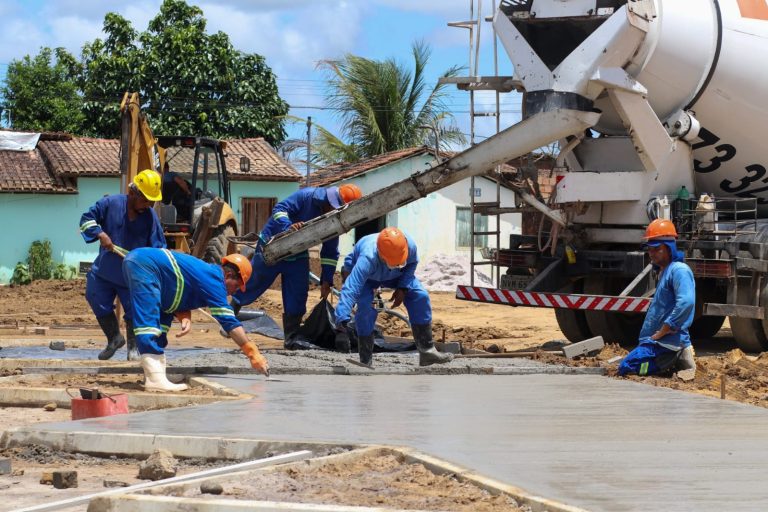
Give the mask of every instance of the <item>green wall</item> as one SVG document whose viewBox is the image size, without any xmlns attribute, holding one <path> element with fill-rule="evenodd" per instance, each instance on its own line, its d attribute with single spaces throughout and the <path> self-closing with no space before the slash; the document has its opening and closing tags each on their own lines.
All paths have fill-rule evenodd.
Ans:
<svg viewBox="0 0 768 512">
<path fill-rule="evenodd" d="M 33 241 L 47 239 L 51 242 L 54 262 L 77 266 L 82 261 L 92 262 L 98 252 L 97 243 L 85 244 L 79 232 L 79 217 L 103 195 L 119 193 L 119 178 L 79 178 L 78 183 L 78 194 L 18 194 L 0 193 L 0 218 L 4 224 L 0 241 L 0 283 L 8 283 L 17 262 L 26 260 L 29 247 Z M 279 201 L 298 189 L 298 182 L 241 182 L 231 183 L 232 199 L 231 203 L 240 223 L 240 197 L 277 197 Z"/>
</svg>

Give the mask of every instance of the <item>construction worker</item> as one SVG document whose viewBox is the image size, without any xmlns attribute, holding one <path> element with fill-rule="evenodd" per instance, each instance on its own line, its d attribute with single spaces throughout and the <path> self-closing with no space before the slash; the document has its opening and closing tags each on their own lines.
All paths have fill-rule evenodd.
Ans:
<svg viewBox="0 0 768 512">
<path fill-rule="evenodd" d="M 342 273 L 345 278 L 336 310 L 337 334 L 337 347 L 342 346 L 353 307 L 357 304 L 355 323 L 358 341 L 360 363 L 371 366 L 374 343 L 373 333 L 378 311 L 373 307 L 374 291 L 380 287 L 391 288 L 395 290 L 392 296 L 392 309 L 404 304 L 408 313 L 415 342 L 420 355 L 419 362 L 421 366 L 450 362 L 453 354 L 441 353 L 436 350 L 432 339 L 431 306 L 429 295 L 415 276 L 415 272 L 418 262 L 417 248 L 412 239 L 396 227 L 387 227 L 379 233 L 365 236 L 356 243 L 352 253 L 345 258 Z"/>
<path fill-rule="evenodd" d="M 99 199 L 80 219 L 80 231 L 87 244 L 98 240 L 100 244 L 99 253 L 86 277 L 86 298 L 97 320 L 107 339 L 107 346 L 97 355 L 100 360 L 108 360 L 127 342 L 120 332 L 118 320 L 115 314 L 115 296 L 119 297 L 123 307 L 128 341 L 127 360 L 138 360 L 139 355 L 136 349 L 136 341 L 133 333 L 131 304 L 128 289 L 122 273 L 122 255 L 133 249 L 143 247 L 165 248 L 166 244 L 161 224 L 153 208 L 154 202 L 162 199 L 160 174 L 152 170 L 144 170 L 135 176 L 126 194 L 110 195 Z"/>
<path fill-rule="evenodd" d="M 145 389 L 151 391 L 178 391 L 186 389 L 186 384 L 172 384 L 166 377 L 166 361 L 164 350 L 167 345 L 167 334 L 175 313 L 180 318 L 182 326 L 180 336 L 187 334 L 191 328 L 189 311 L 200 307 L 208 307 L 211 314 L 250 360 L 252 367 L 268 376 L 268 365 L 255 343 L 249 340 L 245 331 L 227 302 L 227 296 L 239 289 L 244 291 L 246 282 L 251 276 L 252 268 L 247 258 L 239 254 L 232 254 L 223 258 L 221 266 L 205 262 L 193 256 L 164 249 L 142 248 L 129 252 L 123 263 L 123 271 L 129 288 L 134 315 L 134 329 L 145 377 Z"/>
<path fill-rule="evenodd" d="M 263 261 L 262 248 L 272 237 L 288 230 L 299 230 L 304 223 L 349 203 L 362 197 L 360 189 L 355 184 L 345 184 L 338 187 L 320 188 L 309 187 L 299 190 L 274 206 L 270 218 L 260 233 L 257 247 L 251 261 L 254 271 L 244 291 L 233 294 L 232 305 L 236 315 L 241 306 L 251 303 L 263 294 L 280 274 L 284 310 L 283 319 L 284 338 L 287 343 L 290 338 L 298 329 L 305 313 L 309 287 L 309 257 L 306 251 L 269 266 Z M 326 299 L 331 289 L 339 255 L 337 237 L 323 243 L 320 251 L 321 275 L 321 297 Z"/>
<path fill-rule="evenodd" d="M 623 359 L 618 370 L 619 376 L 633 373 L 643 376 L 661 373 L 673 367 L 678 370 L 692 370 L 695 374 L 695 361 L 689 333 L 689 328 L 694 318 L 695 300 L 695 283 L 692 271 L 684 262 L 684 256 L 676 247 L 677 232 L 672 221 L 664 219 L 655 219 L 647 227 L 644 245 L 648 252 L 652 265 L 658 272 L 658 281 L 653 300 L 648 310 L 640 333 L 638 346 Z"/>
</svg>

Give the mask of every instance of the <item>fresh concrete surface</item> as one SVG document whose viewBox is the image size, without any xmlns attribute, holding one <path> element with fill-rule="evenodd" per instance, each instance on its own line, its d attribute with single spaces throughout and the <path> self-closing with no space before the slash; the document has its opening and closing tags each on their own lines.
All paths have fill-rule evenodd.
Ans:
<svg viewBox="0 0 768 512">
<path fill-rule="evenodd" d="M 410 446 L 541 496 L 594 511 L 662 510 L 679 511 L 763 510 L 768 502 L 768 488 L 764 481 L 768 466 L 768 409 L 595 376 L 547 375 L 503 376 L 458 375 L 448 376 L 297 376 L 272 377 L 270 381 L 250 376 L 220 377 L 216 381 L 254 396 L 251 400 L 66 423 L 38 425 L 24 428 L 30 435 L 42 431 L 141 432 L 163 434 L 231 437 L 286 441 L 393 444 Z"/>
</svg>

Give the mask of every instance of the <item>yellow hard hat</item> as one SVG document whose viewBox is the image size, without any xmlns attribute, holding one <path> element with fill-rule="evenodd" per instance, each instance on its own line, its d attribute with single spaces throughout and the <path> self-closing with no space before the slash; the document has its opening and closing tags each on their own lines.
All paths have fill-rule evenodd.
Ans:
<svg viewBox="0 0 768 512">
<path fill-rule="evenodd" d="M 153 170 L 147 169 L 142 171 L 134 177 L 133 182 L 146 198 L 151 201 L 160 201 L 162 198 L 162 179 L 160 174 Z"/>
</svg>

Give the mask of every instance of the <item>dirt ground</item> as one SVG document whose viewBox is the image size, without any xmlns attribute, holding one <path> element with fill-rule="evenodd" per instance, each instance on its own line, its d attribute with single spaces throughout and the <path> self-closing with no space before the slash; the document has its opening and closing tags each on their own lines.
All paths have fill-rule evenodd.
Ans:
<svg viewBox="0 0 768 512">
<path fill-rule="evenodd" d="M 63 340 L 67 346 L 82 348 L 101 348 L 104 343 L 103 336 L 84 298 L 85 286 L 83 279 L 71 281 L 37 281 L 22 287 L 0 286 L 0 347 L 12 345 L 47 345 L 51 339 Z M 502 353 L 534 349 L 554 340 L 564 340 L 551 309 L 517 308 L 456 300 L 453 293 L 431 293 L 434 317 L 433 332 L 436 340 L 460 341 L 465 349 L 472 348 Z M 757 356 L 747 355 L 736 349 L 726 324 L 716 338 L 696 344 L 698 369 L 694 382 L 683 382 L 674 378 L 629 378 L 649 384 L 720 397 L 724 389 L 726 399 L 768 407 L 768 355 Z M 177 326 L 172 327 L 170 341 L 176 347 L 234 348 L 233 341 L 220 337 L 217 325 L 201 313 L 195 311 L 193 333 L 178 340 L 172 336 Z M 612 373 L 617 363 L 607 362 L 613 357 L 627 354 L 625 349 L 610 345 L 600 355 L 566 363 L 572 365 L 605 366 Z M 264 310 L 277 321 L 281 323 L 281 298 L 279 290 L 270 290 L 252 306 Z M 408 330 L 402 321 L 380 314 L 379 321 L 386 335 L 408 336 Z M 255 339 L 262 349 L 282 348 L 282 341 L 256 335 Z M 563 364 L 564 357 L 541 351 L 535 359 Z M 311 289 L 308 309 L 319 300 L 319 291 Z M 46 334 L 35 334 L 35 327 L 50 327 Z M 125 356 L 122 348 L 116 358 Z"/>
<path fill-rule="evenodd" d="M 96 389 L 108 395 L 123 393 L 144 393 L 143 380 L 143 374 L 108 374 L 104 375 L 88 374 L 63 375 L 59 374 L 37 375 L 32 375 L 18 375 L 12 380 L 0 380 L 0 387 L 37 387 L 65 389 L 73 396 L 79 396 L 79 389 Z M 183 391 L 173 393 L 188 396 L 215 396 L 214 391 L 207 387 L 195 386 Z"/>
<path fill-rule="evenodd" d="M 520 508 L 514 499 L 505 495 L 494 496 L 486 491 L 468 483 L 461 482 L 452 475 L 436 475 L 421 464 L 409 464 L 394 455 L 364 456 L 349 462 L 330 463 L 319 467 L 292 467 L 270 472 L 251 473 L 241 477 L 234 483 L 222 483 L 223 493 L 217 496 L 202 493 L 196 488 L 174 495 L 210 499 L 267 500 L 301 503 L 393 508 L 415 510 L 450 510 L 460 512 L 500 512 L 529 511 L 528 507 Z"/>
</svg>

